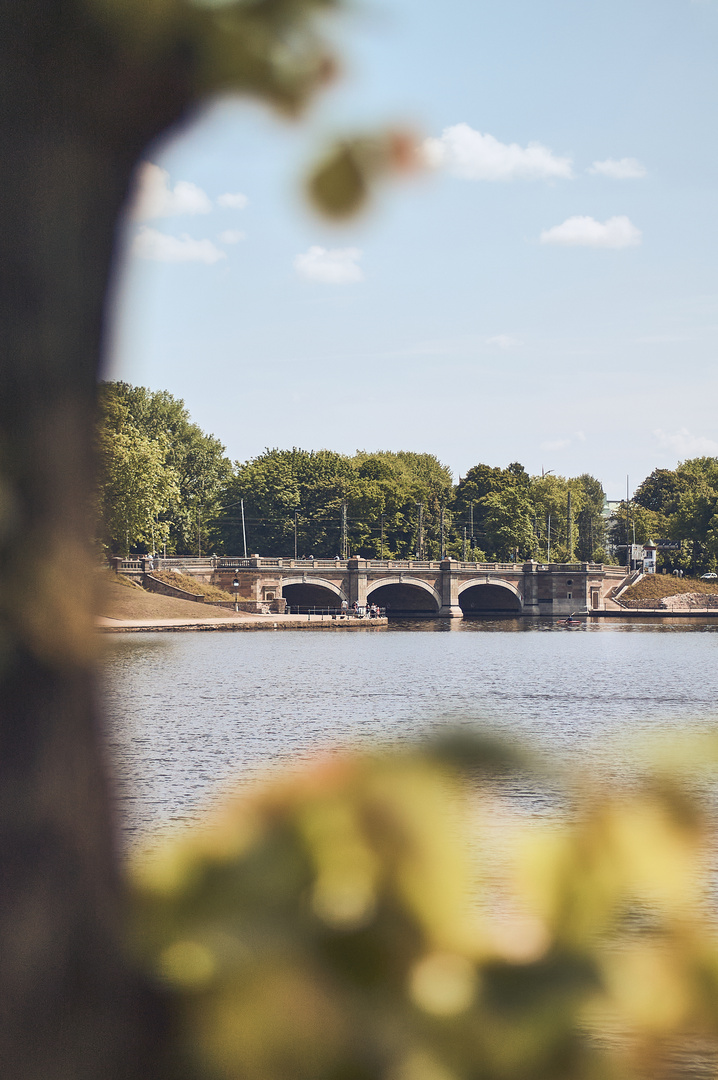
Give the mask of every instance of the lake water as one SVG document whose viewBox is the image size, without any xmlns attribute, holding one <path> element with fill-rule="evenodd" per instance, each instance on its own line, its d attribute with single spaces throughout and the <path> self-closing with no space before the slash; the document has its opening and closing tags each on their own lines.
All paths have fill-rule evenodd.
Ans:
<svg viewBox="0 0 718 1080">
<path fill-rule="evenodd" d="M 718 721 L 718 622 L 593 620 L 577 630 L 566 630 L 544 620 L 401 622 L 370 631 L 278 631 L 108 635 L 106 639 L 106 706 L 109 742 L 117 779 L 117 797 L 125 836 L 131 841 L 158 825 L 189 821 L 219 787 L 234 779 L 243 784 L 276 763 L 301 761 L 319 746 L 364 746 L 380 741 L 407 741 L 441 725 L 476 722 L 504 734 L 519 735 L 554 752 L 559 760 L 606 771 L 618 768 L 616 739 L 625 735 L 644 745 L 669 730 Z"/>
</svg>

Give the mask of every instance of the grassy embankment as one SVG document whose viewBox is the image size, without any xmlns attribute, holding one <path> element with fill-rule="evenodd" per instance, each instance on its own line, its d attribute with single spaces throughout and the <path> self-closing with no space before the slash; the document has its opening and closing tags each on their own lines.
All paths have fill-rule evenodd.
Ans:
<svg viewBox="0 0 718 1080">
<path fill-rule="evenodd" d="M 234 601 L 234 595 L 213 585 L 206 584 L 189 575 L 185 575 L 173 570 L 157 570 L 152 572 L 152 577 L 174 587 L 195 595 L 204 595 L 207 601 Z"/>
<path fill-rule="evenodd" d="M 121 576 L 103 571 L 100 575 L 100 584 L 97 593 L 96 615 L 116 620 L 185 619 L 195 619 L 208 620 L 234 618 L 235 614 L 231 609 L 177 599 L 149 592 Z"/>
<path fill-rule="evenodd" d="M 679 578 L 672 575 L 648 574 L 620 595 L 620 601 L 635 606 L 648 601 L 653 602 L 664 598 L 686 594 L 695 594 L 714 595 L 718 594 L 718 580 L 704 581 L 697 578 Z"/>
</svg>

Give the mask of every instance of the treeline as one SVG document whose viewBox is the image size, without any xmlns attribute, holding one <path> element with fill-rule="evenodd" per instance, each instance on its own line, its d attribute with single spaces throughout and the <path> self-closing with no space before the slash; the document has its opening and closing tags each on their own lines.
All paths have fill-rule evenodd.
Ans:
<svg viewBox="0 0 718 1080">
<path fill-rule="evenodd" d="M 344 540 L 350 551 L 367 558 L 441 558 L 442 551 L 455 558 L 482 561 L 550 557 L 554 560 L 604 558 L 604 496 L 600 482 L 586 475 L 571 481 L 555 476 L 532 478 L 518 462 L 503 469 L 477 464 L 455 487 L 449 470 L 432 455 L 390 451 L 358 452 L 351 457 L 327 451 L 310 452 L 295 450 L 269 450 L 256 459 L 238 466 L 229 487 L 232 505 L 223 515 L 225 543 L 234 551 L 242 550 L 241 521 L 237 508 L 244 504 L 246 528 L 257 540 L 256 549 L 287 557 L 296 554 L 321 556 L 344 555 Z M 569 508 L 573 525 L 569 542 Z"/>
<path fill-rule="evenodd" d="M 718 459 L 704 458 L 682 464 L 676 471 L 657 470 L 641 484 L 632 503 L 607 521 L 605 495 L 600 481 L 593 477 L 530 476 L 519 462 L 500 468 L 478 463 L 455 485 L 449 469 L 433 455 L 400 451 L 358 452 L 350 456 L 327 450 L 314 451 L 269 449 L 250 461 L 231 464 L 220 441 L 193 424 L 183 403 L 170 395 L 119 382 L 102 385 L 98 443 L 102 471 L 99 491 L 101 542 L 106 552 L 121 554 L 154 551 L 170 555 L 233 554 L 252 553 L 283 557 L 343 557 L 350 553 L 369 558 L 440 558 L 442 554 L 477 561 L 507 561 L 534 558 L 549 561 L 625 561 L 625 542 L 674 537 L 684 541 L 681 551 L 670 553 L 674 564 L 701 571 L 714 566 L 718 552 Z"/>
<path fill-rule="evenodd" d="M 659 564 L 668 569 L 681 569 L 692 575 L 718 569 L 718 457 L 701 457 L 681 462 L 675 470 L 655 469 L 637 488 L 630 503 L 622 502 L 615 510 L 612 520 L 612 543 L 644 543 L 649 540 L 667 540 L 679 545 L 676 550 L 659 551 Z"/>
</svg>

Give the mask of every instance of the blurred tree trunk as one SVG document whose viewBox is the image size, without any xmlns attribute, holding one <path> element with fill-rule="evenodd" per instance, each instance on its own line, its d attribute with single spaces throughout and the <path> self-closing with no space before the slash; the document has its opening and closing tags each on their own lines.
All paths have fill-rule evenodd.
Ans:
<svg viewBox="0 0 718 1080">
<path fill-rule="evenodd" d="M 2 349 L 0 360 L 0 1073 L 9 1080 L 104 1080 L 151 1075 L 153 1015 L 123 956 L 121 934 L 122 898 L 93 687 L 91 624 L 91 584 L 88 519 L 93 481 L 92 431 L 106 292 L 111 273 L 116 222 L 126 197 L 135 161 L 150 140 L 182 115 L 188 99 L 182 50 L 146 66 L 130 63 L 66 0 L 0 0 L 0 77 L 3 106 L 0 116 L 0 318 Z"/>
</svg>

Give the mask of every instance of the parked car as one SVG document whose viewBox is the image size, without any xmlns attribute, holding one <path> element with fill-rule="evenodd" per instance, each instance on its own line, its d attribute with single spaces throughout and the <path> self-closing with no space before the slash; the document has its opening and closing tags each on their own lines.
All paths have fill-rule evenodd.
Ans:
<svg viewBox="0 0 718 1080">
<path fill-rule="evenodd" d="M 709 572 L 701 575 L 700 580 L 713 580 L 718 579 L 718 574 L 714 572 Z"/>
</svg>

